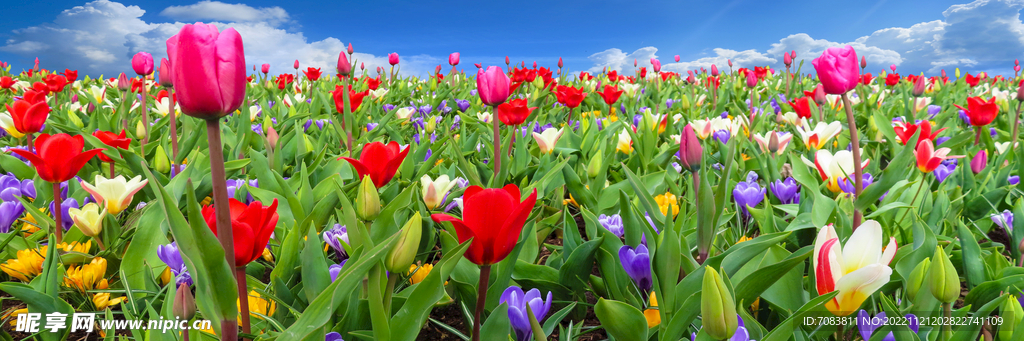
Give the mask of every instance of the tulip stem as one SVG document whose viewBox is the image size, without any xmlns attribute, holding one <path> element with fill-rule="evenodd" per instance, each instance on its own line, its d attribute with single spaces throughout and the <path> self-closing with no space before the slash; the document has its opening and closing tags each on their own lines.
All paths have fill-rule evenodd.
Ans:
<svg viewBox="0 0 1024 341">
<path fill-rule="evenodd" d="M 169 126 L 171 137 L 172 153 L 172 157 L 171 162 L 172 170 L 176 170 L 176 166 L 178 151 L 178 141 L 176 121 L 177 117 L 176 114 L 174 97 L 173 92 L 173 88 L 167 87 L 170 93 L 168 97 L 169 105 L 168 113 L 169 119 Z"/>
<path fill-rule="evenodd" d="M 63 232 L 62 215 L 62 199 L 61 194 L 60 183 L 53 183 L 54 205 L 53 213 L 55 220 L 55 225 L 54 229 L 55 233 L 56 243 L 60 244 L 62 241 Z"/>
<path fill-rule="evenodd" d="M 1020 119 L 1020 113 L 1022 108 L 1022 104 L 1024 104 L 1024 101 L 1019 101 L 1018 104 L 1014 121 L 1012 133 L 1011 142 L 1009 149 L 1011 151 L 1015 149 L 1018 137 L 1018 131 Z"/>
<path fill-rule="evenodd" d="M 980 143 L 980 139 L 982 135 L 982 126 L 977 126 L 976 129 L 976 139 L 974 145 L 978 145 Z"/>
<path fill-rule="evenodd" d="M 240 293 L 239 307 L 241 319 L 242 331 L 246 334 L 251 334 L 249 307 L 247 293 L 247 280 L 244 266 L 235 267 L 235 275 L 239 293 Z M 241 295 L 247 295 L 243 300 Z"/>
<path fill-rule="evenodd" d="M 34 148 L 33 133 L 30 132 L 26 134 L 27 140 L 27 144 L 28 150 L 30 153 L 34 153 Z"/>
<path fill-rule="evenodd" d="M 482 265 L 480 268 L 480 276 L 478 286 L 478 292 L 475 310 L 473 320 L 473 324 L 472 341 L 480 341 L 480 335 L 481 316 L 485 306 L 487 295 L 488 285 L 491 269 L 491 265 Z"/>
<path fill-rule="evenodd" d="M 346 123 L 346 117 L 350 112 L 350 106 L 349 87 L 350 79 L 346 77 L 343 82 L 343 88 L 342 90 L 344 103 L 343 104 L 341 123 L 342 129 L 345 131 L 347 148 L 349 157 L 352 157 L 352 135 L 351 131 L 347 128 Z"/>
<path fill-rule="evenodd" d="M 106 248 L 101 239 L 99 235 L 97 235 L 93 237 L 95 239 L 100 250 L 101 251 L 105 251 L 106 249 Z"/>
<path fill-rule="evenodd" d="M 915 204 L 917 198 L 920 194 L 922 189 L 925 187 L 924 178 L 922 178 L 922 182 L 919 186 L 919 187 L 911 201 L 910 206 L 912 207 L 908 207 L 904 214 L 900 219 L 896 221 L 897 224 L 903 221 L 906 217 Z M 930 188 L 930 180 L 928 184 Z"/>
<path fill-rule="evenodd" d="M 385 293 L 383 293 L 384 299 L 383 298 L 384 306 L 384 311 L 390 318 L 391 314 L 391 310 L 392 296 L 398 277 L 397 273 L 396 276 L 388 276 Z"/>
<path fill-rule="evenodd" d="M 493 159 L 494 177 L 497 178 L 499 174 L 501 159 L 501 150 L 500 133 L 499 124 L 500 120 L 496 120 L 492 117 L 493 135 L 493 140 L 494 150 Z M 493 108 L 494 113 L 497 113 L 497 107 L 496 104 Z M 492 181 L 496 186 L 500 183 L 497 181 Z"/>
<path fill-rule="evenodd" d="M 941 340 L 945 341 L 950 340 L 952 336 L 951 323 L 943 323 L 943 330 Z M 951 316 L 951 303 L 943 303 L 942 305 L 944 313 L 944 317 L 950 320 Z"/>
<path fill-rule="evenodd" d="M 112 180 L 115 176 L 115 164 L 112 160 L 109 164 L 110 164 L 109 169 L 110 173 L 110 177 Z"/>
<path fill-rule="evenodd" d="M 211 175 L 213 191 L 213 200 L 216 217 L 216 234 L 223 249 L 228 268 L 235 268 L 233 228 L 232 227 L 228 202 L 229 202 L 226 185 L 226 177 L 224 165 L 223 146 L 221 140 L 220 118 L 206 120 L 211 169 Z M 237 321 L 230 316 L 225 316 L 222 322 L 222 340 L 237 340 Z M 239 302 L 248 302 L 245 291 L 238 291 Z"/>
<path fill-rule="evenodd" d="M 142 77 L 142 83 L 143 81 L 142 90 L 142 116 L 143 130 L 144 134 L 140 143 L 140 148 L 142 153 L 142 157 L 145 158 L 145 151 L 144 146 L 148 141 L 149 134 L 148 129 L 149 125 L 148 120 L 148 90 L 145 85 L 145 77 Z"/>
<path fill-rule="evenodd" d="M 843 105 L 847 115 L 847 121 L 849 126 L 855 174 L 854 184 L 855 188 L 854 199 L 859 198 L 862 191 L 863 173 L 860 145 L 858 137 L 856 122 L 852 105 L 847 92 L 841 95 L 843 101 Z M 854 204 L 854 211 L 852 228 L 855 232 L 862 220 L 862 212 Z"/>
</svg>

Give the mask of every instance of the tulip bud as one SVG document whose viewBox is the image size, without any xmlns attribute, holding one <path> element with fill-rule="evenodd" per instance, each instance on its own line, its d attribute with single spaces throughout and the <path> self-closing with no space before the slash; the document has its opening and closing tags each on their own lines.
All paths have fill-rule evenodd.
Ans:
<svg viewBox="0 0 1024 341">
<path fill-rule="evenodd" d="M 731 68 L 732 66 L 733 68 L 733 64 L 731 60 L 732 59 L 727 59 L 728 66 Z"/>
<path fill-rule="evenodd" d="M 796 55 L 795 50 L 791 50 L 790 54 L 791 56 L 791 58 L 796 59 L 797 57 L 797 53 Z"/>
<path fill-rule="evenodd" d="M 865 69 L 867 65 L 866 57 L 862 55 L 861 57 L 860 66 L 863 70 L 864 67 Z"/>
<path fill-rule="evenodd" d="M 562 68 L 563 66 L 563 61 L 561 57 L 560 56 L 557 64 L 558 68 Z"/>
<path fill-rule="evenodd" d="M 142 122 L 141 120 L 137 122 L 136 127 L 136 132 L 135 130 L 136 135 L 139 140 L 145 139 L 146 135 L 146 127 Z"/>
<path fill-rule="evenodd" d="M 977 153 L 973 157 L 970 162 L 970 168 L 974 174 L 978 174 L 983 171 L 986 167 L 987 163 L 987 150 L 982 150 Z"/>
<path fill-rule="evenodd" d="M 442 66 L 441 65 L 437 65 L 435 68 L 435 74 L 439 74 L 442 68 Z"/>
<path fill-rule="evenodd" d="M 544 79 L 541 77 L 536 77 L 532 83 L 537 89 L 543 88 L 544 84 Z"/>
<path fill-rule="evenodd" d="M 106 214 L 106 210 L 101 211 L 99 207 L 96 203 L 88 203 L 81 208 L 69 207 L 68 212 L 75 225 L 85 236 L 96 237 L 101 233 L 103 228 L 103 219 Z"/>
<path fill-rule="evenodd" d="M 785 65 L 788 67 L 792 64 L 792 59 L 789 53 L 790 52 L 785 52 L 784 55 L 783 60 Z"/>
<path fill-rule="evenodd" d="M 588 165 L 587 169 L 587 173 L 589 177 L 594 178 L 598 175 L 602 165 L 603 159 L 602 153 L 599 150 L 591 159 Z"/>
<path fill-rule="evenodd" d="M 268 143 L 269 143 L 270 147 L 276 150 L 278 139 L 279 141 L 279 136 L 275 129 L 271 126 L 267 129 L 268 131 L 266 137 Z"/>
<path fill-rule="evenodd" d="M 157 145 L 155 154 L 154 159 L 154 166 L 157 171 L 163 173 L 168 173 L 170 170 L 170 162 L 165 150 L 161 145 Z"/>
<path fill-rule="evenodd" d="M 637 67 L 638 64 L 637 59 L 634 59 L 634 67 Z"/>
<path fill-rule="evenodd" d="M 752 71 L 748 71 L 747 73 L 746 71 L 746 85 L 750 88 L 754 88 L 757 84 L 757 79 L 753 72 Z"/>
<path fill-rule="evenodd" d="M 194 298 L 188 285 L 184 284 L 178 286 L 172 308 L 172 313 L 178 318 L 184 320 L 189 320 L 193 318 L 196 312 L 196 306 Z"/>
<path fill-rule="evenodd" d="M 352 54 L 354 53 L 354 49 L 353 48 L 352 43 L 349 43 L 347 48 L 347 52 L 348 54 Z"/>
<path fill-rule="evenodd" d="M 711 74 L 713 77 L 717 77 L 719 74 L 719 72 L 717 66 L 713 64 L 711 67 Z"/>
<path fill-rule="evenodd" d="M 510 65 L 510 60 L 508 56 L 506 56 L 505 61 L 506 65 Z"/>
<path fill-rule="evenodd" d="M 680 62 L 680 57 L 679 55 L 675 55 L 674 57 L 674 61 L 676 62 Z"/>
<path fill-rule="evenodd" d="M 399 64 L 399 55 L 396 53 L 390 53 L 388 57 L 389 61 L 389 64 L 393 66 Z"/>
<path fill-rule="evenodd" d="M 959 79 L 961 75 L 959 68 L 955 68 L 955 72 L 954 74 L 956 79 Z"/>
<path fill-rule="evenodd" d="M 778 133 L 774 132 L 771 132 L 770 135 L 767 147 L 769 152 L 774 155 L 778 152 L 779 148 L 779 144 Z"/>
<path fill-rule="evenodd" d="M 892 72 L 896 72 L 897 66 L 895 64 L 891 64 L 890 67 L 889 67 Z"/>
<path fill-rule="evenodd" d="M 91 114 L 96 111 L 96 107 L 94 103 L 90 102 L 86 107 L 86 113 Z"/>
<path fill-rule="evenodd" d="M 455 66 L 459 64 L 460 60 L 460 54 L 459 52 L 455 52 L 449 55 L 449 63 L 451 66 Z"/>
<path fill-rule="evenodd" d="M 923 76 L 919 76 L 916 80 L 913 87 L 912 92 L 913 96 L 918 97 L 922 96 L 925 90 L 925 77 Z"/>
<path fill-rule="evenodd" d="M 300 66 L 300 64 L 298 60 L 295 60 L 293 66 L 294 69 L 298 69 Z"/>
<path fill-rule="evenodd" d="M 651 61 L 653 68 L 654 72 L 660 72 L 662 66 L 660 60 L 653 58 L 652 57 Z"/>
<path fill-rule="evenodd" d="M 926 258 L 915 267 L 907 280 L 906 287 L 907 298 L 911 300 L 915 298 L 923 284 L 928 269 L 929 269 L 931 262 L 931 258 Z"/>
<path fill-rule="evenodd" d="M 1000 315 L 1002 318 L 1002 324 L 998 326 L 998 338 L 1000 341 L 1005 340 L 1011 340 L 1014 332 L 1020 324 L 1022 316 L 1024 318 L 1024 310 L 1016 297 L 1012 295 L 1004 301 L 1000 308 Z"/>
<path fill-rule="evenodd" d="M 339 74 L 348 76 L 351 72 L 352 67 L 347 58 L 345 53 L 339 53 L 337 64 L 337 69 Z"/>
<path fill-rule="evenodd" d="M 679 152 L 680 156 L 680 165 L 692 172 L 699 171 L 701 164 L 703 149 L 693 129 L 692 125 L 688 124 L 684 127 L 681 137 L 680 148 Z"/>
<path fill-rule="evenodd" d="M 935 298 L 943 303 L 952 303 L 960 296 L 960 283 L 958 275 L 953 265 L 941 247 L 937 246 L 935 253 L 926 275 L 926 280 L 929 284 L 930 291 Z"/>
<path fill-rule="evenodd" d="M 827 102 L 827 98 L 825 92 L 824 87 L 822 84 L 818 84 L 814 91 L 814 101 L 819 105 L 825 105 Z"/>
<path fill-rule="evenodd" d="M 1017 93 L 1017 97 L 1015 98 L 1019 101 L 1020 101 L 1024 102 L 1024 85 L 1020 85 L 1018 88 Z"/>
<path fill-rule="evenodd" d="M 738 327 L 738 320 L 733 295 L 726 286 L 722 278 L 717 271 L 710 267 L 706 267 L 703 279 L 701 299 L 701 313 L 704 331 L 714 339 L 719 340 L 726 340 L 731 338 L 735 333 Z"/>
<path fill-rule="evenodd" d="M 691 103 L 688 96 L 683 95 L 682 98 L 683 99 L 679 102 L 681 110 L 685 111 L 689 110 L 691 106 Z"/>
<path fill-rule="evenodd" d="M 269 69 L 270 65 L 267 63 L 265 63 L 261 65 L 261 72 L 265 74 L 269 73 Z"/>
<path fill-rule="evenodd" d="M 130 89 L 131 84 L 125 73 L 121 73 L 118 77 L 117 79 L 118 83 L 118 89 L 122 91 L 124 91 Z"/>
<path fill-rule="evenodd" d="M 408 270 L 415 259 L 419 246 L 422 233 L 422 219 L 420 213 L 416 212 L 404 226 L 401 231 L 401 234 L 397 242 L 387 255 L 385 261 L 385 265 L 388 270 L 393 273 L 400 273 Z"/>
<path fill-rule="evenodd" d="M 360 64 L 360 70 L 365 70 L 365 65 L 362 61 Z"/>
<path fill-rule="evenodd" d="M 358 194 L 356 200 L 357 216 L 364 221 L 369 221 L 375 219 L 379 214 L 381 210 L 381 206 L 377 189 L 370 176 L 364 176 L 359 187 Z"/>
</svg>

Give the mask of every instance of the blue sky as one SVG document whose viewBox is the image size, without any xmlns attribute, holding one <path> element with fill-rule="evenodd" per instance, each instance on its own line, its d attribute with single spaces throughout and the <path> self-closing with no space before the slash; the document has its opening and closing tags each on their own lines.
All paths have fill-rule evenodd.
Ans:
<svg viewBox="0 0 1024 341">
<path fill-rule="evenodd" d="M 385 65 L 388 52 L 400 53 L 404 72 L 422 75 L 447 62 L 449 52 L 462 53 L 462 67 L 472 71 L 472 63 L 504 64 L 504 57 L 552 67 L 561 56 L 570 71 L 599 70 L 604 67 L 632 71 L 634 58 L 643 66 L 652 58 L 660 58 L 666 70 L 680 71 L 733 61 L 739 66 L 770 65 L 781 68 L 783 51 L 797 50 L 799 59 L 809 60 L 831 45 L 850 44 L 868 58 L 872 72 L 897 63 L 900 72 L 937 74 L 940 69 L 1012 73 L 1013 58 L 1024 54 L 1024 26 L 1019 17 L 1024 0 L 831 2 L 823 1 L 653 1 L 649 2 L 619 1 L 568 2 L 555 0 L 506 2 L 453 1 L 444 3 L 421 1 L 381 1 L 326 4 L 312 1 L 183 2 L 173 6 L 161 1 L 75 1 L 7 3 L 8 13 L 33 13 L 29 15 L 10 15 L 0 22 L 0 61 L 10 62 L 16 70 L 29 67 L 37 55 L 46 69 L 76 68 L 87 74 L 130 72 L 130 56 L 141 49 L 159 57 L 165 55 L 163 42 L 183 24 L 197 21 L 217 22 L 221 28 L 234 27 L 244 36 L 248 64 L 272 63 L 272 73 L 292 72 L 291 63 L 298 58 L 304 66 L 332 68 L 341 48 L 351 42 L 367 68 Z M 679 54 L 682 63 L 672 63 L 673 56 Z"/>
</svg>

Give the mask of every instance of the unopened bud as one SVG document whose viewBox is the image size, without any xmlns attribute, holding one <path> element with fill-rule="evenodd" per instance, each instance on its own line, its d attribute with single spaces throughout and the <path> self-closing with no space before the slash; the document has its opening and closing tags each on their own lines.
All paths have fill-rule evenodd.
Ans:
<svg viewBox="0 0 1024 341">
<path fill-rule="evenodd" d="M 589 177 L 594 178 L 598 175 L 600 170 L 603 162 L 603 158 L 602 154 L 599 150 L 591 159 L 588 165 L 587 169 L 587 173 Z"/>
<path fill-rule="evenodd" d="M 145 139 L 146 135 L 146 128 L 142 121 L 138 121 L 136 125 L 136 129 L 135 134 L 136 132 L 136 137 L 140 140 Z"/>
<path fill-rule="evenodd" d="M 422 219 L 420 213 L 416 212 L 404 226 L 400 232 L 401 234 L 398 241 L 389 252 L 385 260 L 385 265 L 388 270 L 393 273 L 400 273 L 409 269 L 417 254 L 422 234 Z"/>
<path fill-rule="evenodd" d="M 172 313 L 178 318 L 182 320 L 189 320 L 193 318 L 196 312 L 196 307 L 195 300 L 188 285 L 184 284 L 178 286 L 172 308 Z"/>
<path fill-rule="evenodd" d="M 923 76 L 919 76 L 916 80 L 913 87 L 912 92 L 913 96 L 918 97 L 922 96 L 925 90 L 925 77 Z"/>
<path fill-rule="evenodd" d="M 860 62 L 860 66 L 863 70 L 863 68 L 866 68 L 867 64 L 866 57 L 864 56 L 863 55 Z"/>
<path fill-rule="evenodd" d="M 165 150 L 161 145 L 157 145 L 154 158 L 154 166 L 157 171 L 163 173 L 168 173 L 170 170 L 170 162 Z"/>
<path fill-rule="evenodd" d="M 1024 84 L 1022 84 L 1018 86 L 1017 95 L 1016 99 L 1019 101 L 1024 101 Z"/>
<path fill-rule="evenodd" d="M 774 132 L 771 132 L 770 135 L 768 143 L 768 150 L 771 154 L 775 154 L 778 152 L 779 148 L 779 144 L 778 133 Z"/>
<path fill-rule="evenodd" d="M 720 274 L 708 265 L 704 274 L 703 279 L 701 299 L 701 312 L 703 327 L 706 333 L 716 340 L 728 340 L 734 335 L 738 327 L 738 320 L 733 295 L 725 284 Z"/>
<path fill-rule="evenodd" d="M 827 102 L 827 98 L 822 84 L 818 84 L 814 91 L 813 96 L 814 94 L 814 101 L 819 105 L 825 105 Z"/>
<path fill-rule="evenodd" d="M 930 291 L 935 298 L 943 303 L 952 303 L 960 296 L 960 284 L 959 277 L 953 265 L 941 247 L 937 246 L 926 276 L 926 280 L 929 284 Z"/>
<path fill-rule="evenodd" d="M 379 214 L 381 210 L 381 206 L 377 189 L 369 175 L 364 176 L 359 187 L 356 203 L 357 208 L 356 212 L 359 218 L 365 221 L 370 221 L 376 218 Z"/>
<path fill-rule="evenodd" d="M 906 289 L 907 297 L 912 300 L 915 298 L 923 284 L 926 276 L 927 270 L 929 269 L 931 262 L 931 258 L 926 258 L 915 267 L 908 278 L 906 285 Z"/>
<path fill-rule="evenodd" d="M 1021 324 L 1021 320 L 1024 315 L 1024 310 L 1016 297 L 1012 295 L 1004 301 L 1000 308 L 1000 317 L 1002 317 L 1002 323 L 998 327 L 999 331 L 998 332 L 999 340 L 1010 340 L 1014 338 L 1012 336 L 1017 328 Z"/>
<path fill-rule="evenodd" d="M 270 147 L 276 150 L 278 139 L 279 141 L 279 136 L 275 129 L 271 126 L 269 126 L 267 130 L 267 134 L 266 137 L 268 144 L 269 142 Z"/>
</svg>

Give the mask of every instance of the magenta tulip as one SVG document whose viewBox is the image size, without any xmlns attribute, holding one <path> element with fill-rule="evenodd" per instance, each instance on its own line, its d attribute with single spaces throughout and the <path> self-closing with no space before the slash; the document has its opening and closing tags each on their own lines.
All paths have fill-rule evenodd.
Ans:
<svg viewBox="0 0 1024 341">
<path fill-rule="evenodd" d="M 298 69 L 300 66 L 300 64 L 298 60 L 295 60 L 294 65 L 293 63 L 293 68 L 296 69 Z"/>
<path fill-rule="evenodd" d="M 477 80 L 478 93 L 483 103 L 490 106 L 496 106 L 505 102 L 509 96 L 509 88 L 510 80 L 503 70 L 496 66 L 489 66 L 486 70 L 478 69 Z"/>
<path fill-rule="evenodd" d="M 784 58 L 783 60 L 785 65 L 788 67 L 792 64 L 792 59 L 788 51 L 784 53 Z"/>
<path fill-rule="evenodd" d="M 390 53 L 388 57 L 390 65 L 394 66 L 395 65 L 399 64 L 399 55 L 396 53 Z"/>
<path fill-rule="evenodd" d="M 660 72 L 661 68 L 661 62 L 657 59 L 652 58 L 651 61 L 654 72 Z"/>
<path fill-rule="evenodd" d="M 853 47 L 848 45 L 842 48 L 834 47 L 827 48 L 820 57 L 814 59 L 812 63 L 824 88 L 826 93 L 838 95 L 843 94 L 851 90 L 855 89 L 860 80 L 859 62 L 855 51 Z"/>
<path fill-rule="evenodd" d="M 713 77 L 717 77 L 719 75 L 719 71 L 716 65 L 713 64 L 711 67 L 711 74 Z"/>
<path fill-rule="evenodd" d="M 342 75 L 349 75 L 352 70 L 352 66 L 349 62 L 346 56 L 346 52 L 341 52 L 338 57 L 337 66 L 338 73 Z"/>
<path fill-rule="evenodd" d="M 558 68 L 562 68 L 563 66 L 563 61 L 561 57 L 560 56 L 557 64 Z"/>
<path fill-rule="evenodd" d="M 148 75 L 152 73 L 154 68 L 154 62 L 153 58 L 150 53 L 146 52 L 139 52 L 133 56 L 132 61 L 132 66 L 134 71 L 139 75 L 143 76 Z"/>
<path fill-rule="evenodd" d="M 261 65 L 261 69 L 262 73 L 266 73 L 265 74 L 269 73 L 269 69 L 270 65 L 266 63 Z"/>
<path fill-rule="evenodd" d="M 161 86 L 166 87 L 170 87 L 173 85 L 172 76 L 171 65 L 169 60 L 165 58 L 161 58 L 160 66 L 158 70 L 159 71 L 158 80 Z"/>
<path fill-rule="evenodd" d="M 680 62 L 680 57 L 679 55 L 675 55 L 674 57 L 674 61 L 676 62 Z"/>
<path fill-rule="evenodd" d="M 455 66 L 459 64 L 460 60 L 460 54 L 459 52 L 455 52 L 449 55 L 449 63 L 451 66 Z"/>
<path fill-rule="evenodd" d="M 347 49 L 347 53 L 349 54 L 353 54 L 354 52 L 353 47 L 351 43 L 349 43 Z"/>
<path fill-rule="evenodd" d="M 977 153 L 973 157 L 970 162 L 970 167 L 973 173 L 977 174 L 983 171 L 986 167 L 988 159 L 986 150 L 982 150 Z"/>
<path fill-rule="evenodd" d="M 235 110 L 241 105 L 245 97 L 246 79 L 244 52 L 241 36 L 232 27 L 220 33 L 216 26 L 211 24 L 197 23 L 193 25 L 184 25 L 177 35 L 171 37 L 167 42 L 168 55 L 173 62 L 171 66 L 172 79 L 177 90 L 177 100 L 183 113 L 197 118 L 210 119 L 222 117 Z"/>
</svg>

